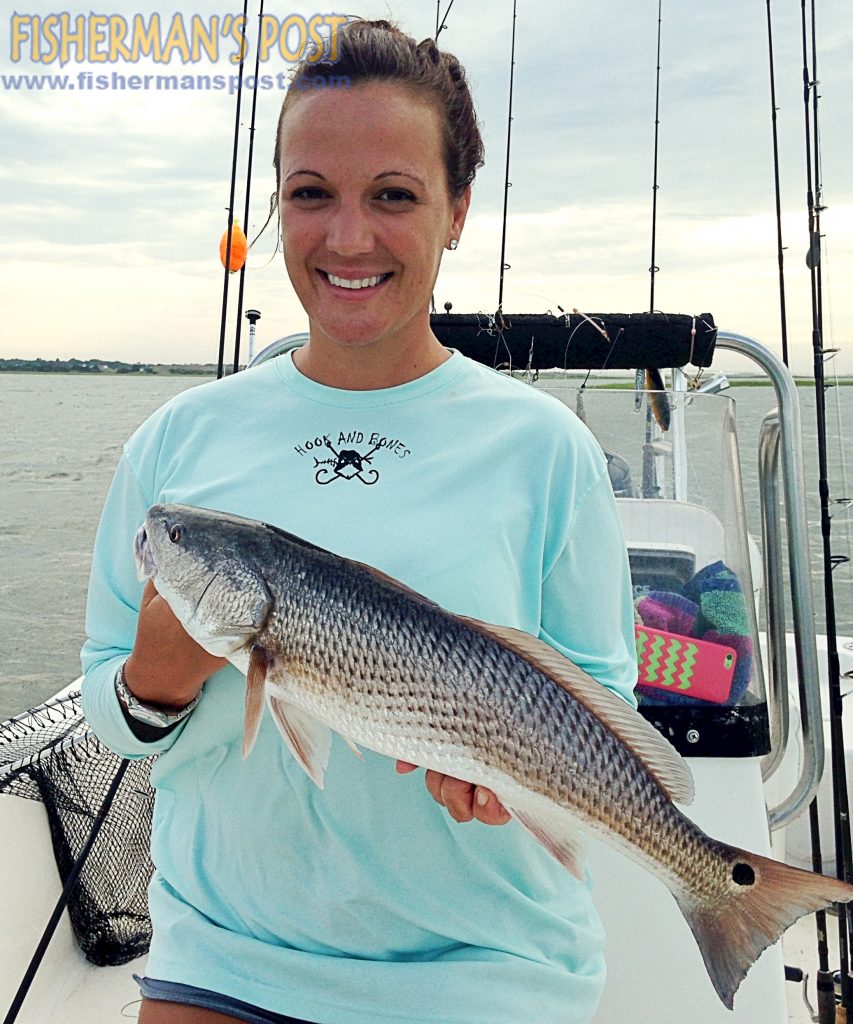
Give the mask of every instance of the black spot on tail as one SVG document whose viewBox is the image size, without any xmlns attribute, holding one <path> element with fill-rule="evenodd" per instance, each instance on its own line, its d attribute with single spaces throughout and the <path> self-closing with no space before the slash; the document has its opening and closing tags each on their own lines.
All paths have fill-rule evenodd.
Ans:
<svg viewBox="0 0 853 1024">
<path fill-rule="evenodd" d="M 737 885 L 744 886 L 752 886 L 755 882 L 756 878 L 754 869 L 747 863 L 739 862 L 734 865 L 732 872 L 732 879 Z"/>
</svg>

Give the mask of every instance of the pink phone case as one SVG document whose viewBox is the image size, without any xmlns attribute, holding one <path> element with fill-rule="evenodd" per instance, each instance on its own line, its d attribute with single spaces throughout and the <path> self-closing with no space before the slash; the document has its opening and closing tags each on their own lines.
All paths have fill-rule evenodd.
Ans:
<svg viewBox="0 0 853 1024">
<path fill-rule="evenodd" d="M 731 647 L 644 626 L 636 625 L 635 630 L 639 671 L 638 686 L 659 689 L 719 704 L 727 703 L 730 695 L 737 657 L 736 651 Z"/>
</svg>

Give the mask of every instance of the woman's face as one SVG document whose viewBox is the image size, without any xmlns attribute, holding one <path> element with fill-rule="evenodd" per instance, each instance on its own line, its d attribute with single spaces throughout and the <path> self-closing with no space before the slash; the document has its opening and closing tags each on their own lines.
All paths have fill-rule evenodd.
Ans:
<svg viewBox="0 0 853 1024">
<path fill-rule="evenodd" d="M 281 183 L 279 196 L 286 267 L 296 293 L 309 316 L 312 346 L 370 349 L 379 359 L 392 346 L 415 352 L 431 339 L 428 319 L 430 302 L 443 248 L 461 233 L 470 194 L 453 203 L 448 196 L 438 113 L 405 87 L 387 83 L 369 83 L 346 89 L 331 88 L 298 97 L 285 115 L 280 161 Z"/>
</svg>

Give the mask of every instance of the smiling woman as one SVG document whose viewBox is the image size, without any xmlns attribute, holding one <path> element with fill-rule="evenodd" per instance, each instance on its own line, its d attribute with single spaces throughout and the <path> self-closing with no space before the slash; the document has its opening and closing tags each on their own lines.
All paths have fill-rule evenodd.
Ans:
<svg viewBox="0 0 853 1024">
<path fill-rule="evenodd" d="M 274 161 L 288 275 L 310 319 L 310 342 L 294 359 L 300 371 L 327 385 L 365 388 L 398 385 L 432 370 L 449 356 L 429 330 L 429 306 L 443 250 L 457 247 L 471 198 L 471 183 L 482 160 L 482 144 L 463 70 L 451 55 L 441 55 L 430 39 L 417 46 L 400 33 L 370 30 L 355 23 L 347 37 L 360 43 L 350 50 L 344 43 L 336 69 L 351 85 L 345 90 L 287 93 L 280 115 Z M 352 125 L 361 125 L 359 143 L 353 146 Z"/>
<path fill-rule="evenodd" d="M 310 319 L 310 340 L 294 360 L 305 375 L 329 386 L 387 387 L 407 382 L 437 367 L 450 356 L 429 329 L 429 307 L 443 249 L 461 235 L 470 197 L 470 186 L 458 200 L 451 201 L 442 158 L 440 124 L 433 106 L 399 84 L 380 82 L 360 84 L 337 94 L 319 93 L 302 98 L 287 111 L 279 156 L 281 167 L 280 203 L 285 260 L 291 282 Z M 349 142 L 353 124 L 363 125 L 357 150 Z"/>
<path fill-rule="evenodd" d="M 260 520 L 395 578 L 453 612 L 537 635 L 629 702 L 636 674 L 628 561 L 603 454 L 582 423 L 561 403 L 443 348 L 430 329 L 430 300 L 441 258 L 461 237 L 483 148 L 464 70 L 429 39 L 419 44 L 386 22 L 355 22 L 341 28 L 336 69 L 349 88 L 288 92 L 279 120 L 275 154 L 286 271 L 310 322 L 309 340 L 301 350 L 179 396 L 149 419 L 126 444 L 103 514 L 94 555 L 84 653 L 83 703 L 92 727 L 110 748 L 134 758 L 158 752 L 149 904 L 154 929 L 139 1024 L 213 1024 L 218 1021 L 431 1024 L 588 1024 L 603 988 L 603 934 L 584 879 L 571 874 L 514 822 L 494 793 L 426 763 L 422 781 L 417 766 L 366 750 L 358 763 L 346 743 L 331 743 L 321 792 L 284 747 L 271 720 L 262 720 L 251 758 L 242 759 L 243 668 L 275 661 L 239 635 L 199 645 L 185 632 L 164 595 L 136 578 L 132 542 L 151 505 L 178 502 Z M 297 750 L 317 724 L 287 684 L 308 665 L 295 655 L 285 670 L 275 669 L 277 709 Z M 414 641 L 402 621 L 387 633 L 373 632 L 367 661 L 393 691 L 396 677 L 385 649 L 389 644 L 407 660 Z M 346 664 L 353 639 L 329 628 L 321 646 Z M 332 579 L 320 607 L 347 601 Z M 447 674 L 459 673 L 458 657 L 444 657 Z"/>
</svg>

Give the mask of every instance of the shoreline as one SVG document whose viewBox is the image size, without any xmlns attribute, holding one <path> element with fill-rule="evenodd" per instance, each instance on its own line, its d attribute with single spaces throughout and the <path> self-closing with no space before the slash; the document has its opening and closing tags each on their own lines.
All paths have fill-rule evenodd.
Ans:
<svg viewBox="0 0 853 1024">
<path fill-rule="evenodd" d="M 18 374 L 50 376 L 115 377 L 150 378 L 178 376 L 216 377 L 216 368 L 215 364 L 123 364 L 117 367 L 104 365 L 103 369 L 65 368 L 48 369 L 35 366 L 3 366 L 4 362 L 25 362 L 0 359 L 0 374 Z M 586 385 L 589 390 L 634 390 L 633 378 L 626 377 L 622 378 L 613 378 Z M 772 381 L 765 376 L 733 375 L 728 377 L 729 388 L 754 386 L 773 387 Z M 564 379 L 570 383 L 582 382 L 588 374 L 578 371 L 547 370 L 539 372 L 539 379 L 552 380 Z M 828 387 L 837 386 L 844 387 L 853 386 L 853 376 L 844 375 L 837 378 L 826 378 L 825 382 Z M 803 375 L 794 375 L 794 382 L 797 387 L 814 387 L 814 378 Z"/>
<path fill-rule="evenodd" d="M 174 376 L 188 376 L 215 377 L 217 367 L 213 364 L 145 364 L 144 368 L 128 367 L 107 367 L 103 369 L 66 368 L 46 369 L 34 366 L 2 366 L 4 360 L 0 360 L 0 374 L 20 374 L 44 376 L 74 376 L 91 378 L 114 377 L 144 378 Z"/>
</svg>

